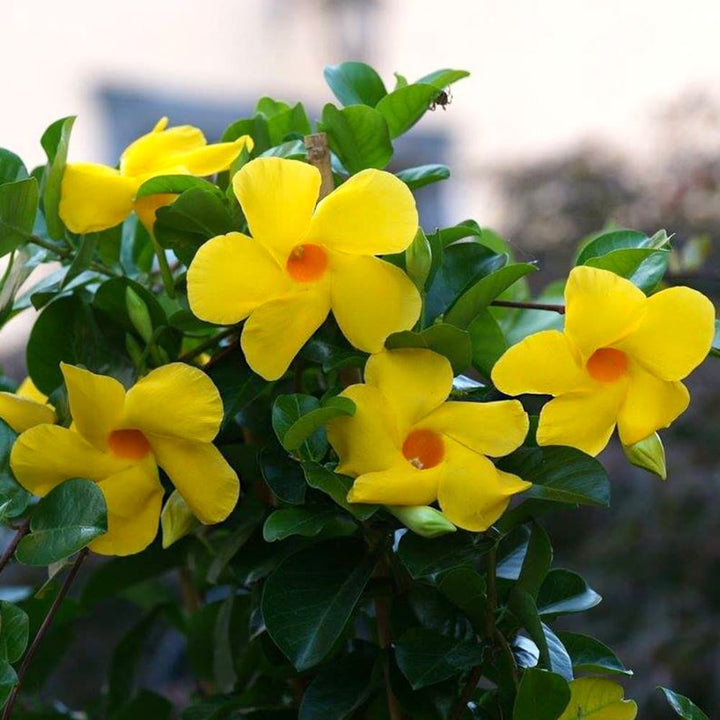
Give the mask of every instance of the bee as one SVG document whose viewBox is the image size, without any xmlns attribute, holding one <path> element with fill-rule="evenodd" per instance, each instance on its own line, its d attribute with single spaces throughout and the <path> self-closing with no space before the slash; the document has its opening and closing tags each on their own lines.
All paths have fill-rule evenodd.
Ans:
<svg viewBox="0 0 720 720">
<path fill-rule="evenodd" d="M 447 106 L 452 103 L 452 94 L 449 87 L 447 89 L 441 90 L 431 103 L 428 109 L 433 112 L 437 107 L 442 107 L 443 110 L 446 110 Z"/>
</svg>

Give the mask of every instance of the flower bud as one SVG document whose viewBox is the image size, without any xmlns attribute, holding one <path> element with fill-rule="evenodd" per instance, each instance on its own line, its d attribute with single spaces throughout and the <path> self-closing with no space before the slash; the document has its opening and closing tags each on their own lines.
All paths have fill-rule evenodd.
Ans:
<svg viewBox="0 0 720 720">
<path fill-rule="evenodd" d="M 628 446 L 623 445 L 623 449 L 629 462 L 636 466 L 644 469 L 655 474 L 665 481 L 667 477 L 666 464 L 664 447 L 660 438 L 657 433 L 653 434 L 642 440 L 632 445 Z"/>
<path fill-rule="evenodd" d="M 174 490 L 169 497 L 164 506 L 161 513 L 162 543 L 162 547 L 166 549 L 178 540 L 190 533 L 200 524 L 178 491 Z"/>
<path fill-rule="evenodd" d="M 143 361 L 143 351 L 136 339 L 128 333 L 125 334 L 125 344 L 126 350 L 136 367 L 140 367 Z"/>
<path fill-rule="evenodd" d="M 131 287 L 127 287 L 125 294 L 126 307 L 131 323 L 146 343 L 150 342 L 153 332 L 152 321 L 146 304 L 140 297 Z"/>
<path fill-rule="evenodd" d="M 411 531 L 423 537 L 432 538 L 457 531 L 456 526 L 447 519 L 442 512 L 428 506 L 386 506 L 387 510 Z"/>
</svg>

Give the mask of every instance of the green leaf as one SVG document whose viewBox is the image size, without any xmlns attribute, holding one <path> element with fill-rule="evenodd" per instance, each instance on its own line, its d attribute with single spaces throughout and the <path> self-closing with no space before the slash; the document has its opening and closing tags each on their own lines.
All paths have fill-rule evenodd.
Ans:
<svg viewBox="0 0 720 720">
<path fill-rule="evenodd" d="M 567 681 L 560 675 L 540 669 L 530 668 L 524 671 L 515 701 L 513 712 L 513 720 L 557 720 L 560 716 L 570 700 L 570 691 Z"/>
<path fill-rule="evenodd" d="M 5 660 L 0 659 L 0 710 L 4 707 L 13 688 L 17 683 L 18 678 L 12 666 Z"/>
<path fill-rule="evenodd" d="M 6 183 L 26 179 L 28 175 L 27 169 L 18 155 L 4 148 L 0 148 L 0 185 Z"/>
<path fill-rule="evenodd" d="M 298 720 L 344 720 L 367 699 L 372 687 L 373 668 L 375 659 L 371 654 L 352 653 L 341 657 L 321 669 L 304 692 L 299 710 Z"/>
<path fill-rule="evenodd" d="M 292 138 L 303 137 L 311 133 L 311 127 L 306 112 L 302 103 L 298 103 L 294 106 L 276 114 L 268 119 L 268 129 L 272 145 L 279 146 L 288 138 Z"/>
<path fill-rule="evenodd" d="M 398 557 L 407 570 L 414 579 L 432 576 L 455 568 L 473 566 L 478 559 L 493 547 L 493 543 L 481 535 L 473 535 L 459 531 L 456 533 L 442 536 L 437 538 L 429 539 L 421 537 L 413 533 L 407 533 L 402 536 L 397 551 Z"/>
<path fill-rule="evenodd" d="M 507 289 L 519 279 L 537 270 L 535 265 L 528 263 L 517 263 L 502 268 L 483 277 L 459 298 L 445 316 L 445 321 L 463 329 L 468 327 L 476 316 Z"/>
<path fill-rule="evenodd" d="M 388 349 L 409 348 L 424 348 L 432 350 L 446 357 L 452 365 L 454 374 L 462 373 L 471 365 L 472 355 L 472 346 L 469 334 L 462 330 L 446 323 L 437 323 L 419 332 L 409 331 L 403 331 L 390 335 L 385 342 Z"/>
<path fill-rule="evenodd" d="M 532 598 L 536 599 L 552 563 L 553 553 L 552 548 L 548 534 L 537 522 L 533 522 L 530 537 L 518 579 L 516 589 L 527 592 Z"/>
<path fill-rule="evenodd" d="M 30 528 L 31 532 L 20 541 L 16 553 L 19 562 L 30 565 L 48 565 L 61 561 L 85 547 L 96 538 L 107 532 L 107 513 L 103 493 L 95 483 L 85 479 L 70 479 L 57 486 L 38 502 L 31 518 Z"/>
<path fill-rule="evenodd" d="M 263 478 L 277 498 L 283 502 L 295 505 L 299 505 L 304 502 L 306 491 L 306 486 L 302 470 L 298 462 L 286 456 L 280 447 L 276 445 L 271 445 L 262 450 L 259 457 L 260 466 Z"/>
<path fill-rule="evenodd" d="M 367 168 L 384 169 L 394 153 L 386 120 L 377 110 L 366 106 L 356 105 L 340 110 L 328 103 L 323 110 L 322 123 L 332 150 L 340 159 L 349 172 L 353 174 Z"/>
<path fill-rule="evenodd" d="M 587 260 L 586 265 L 607 270 L 628 279 L 645 292 L 649 292 L 656 287 L 666 272 L 670 255 L 670 250 L 634 249 L 625 249 L 611 252 L 600 257 L 594 257 Z"/>
<path fill-rule="evenodd" d="M 178 490 L 173 490 L 162 509 L 160 520 L 162 535 L 162 548 L 167 548 L 199 527 L 200 523 Z"/>
<path fill-rule="evenodd" d="M 426 236 L 422 228 L 418 228 L 415 238 L 405 252 L 405 266 L 407 274 L 419 290 L 422 291 L 429 276 L 432 264 L 432 255 L 430 245 Z"/>
<path fill-rule="evenodd" d="M 523 497 L 540 499 L 566 503 L 591 505 L 608 507 L 610 499 L 610 487 L 606 472 L 599 461 L 573 448 L 557 446 L 547 446 L 540 448 L 521 448 L 498 462 L 499 466 L 504 470 L 533 483 L 533 487 L 524 493 Z"/>
<path fill-rule="evenodd" d="M 437 580 L 437 587 L 444 596 L 463 611 L 465 615 L 471 622 L 476 633 L 483 633 L 485 628 L 487 603 L 486 584 L 484 579 L 475 569 L 468 565 L 454 568 L 442 573 Z"/>
<path fill-rule="evenodd" d="M 26 179 L 0 185 L 0 257 L 8 254 L 27 241 L 28 235 L 32 232 L 38 205 L 38 185 L 34 176 Z"/>
<path fill-rule="evenodd" d="M 335 96 L 344 106 L 361 104 L 374 107 L 387 93 L 384 83 L 375 70 L 367 64 L 360 62 L 345 62 L 337 65 L 326 66 L 323 72 L 324 78 Z"/>
<path fill-rule="evenodd" d="M 162 696 L 145 689 L 141 689 L 136 697 L 124 705 L 112 716 L 112 720 L 170 720 L 173 710 L 173 706 L 171 702 Z"/>
<path fill-rule="evenodd" d="M 308 507 L 282 508 L 273 511 L 266 520 L 263 527 L 263 537 L 266 542 L 275 542 L 286 538 L 292 535 L 299 535 L 307 537 L 317 536 L 328 524 L 336 518 L 336 508 L 325 506 L 310 506 Z"/>
<path fill-rule="evenodd" d="M 286 558 L 266 580 L 261 601 L 262 613 L 270 636 L 299 672 L 306 670 L 321 662 L 331 650 L 347 624 L 375 567 L 376 559 L 368 555 L 365 543 L 351 538 L 338 538 L 310 547 Z M 302 597 L 302 605 L 296 601 Z"/>
<path fill-rule="evenodd" d="M 338 417 L 354 415 L 356 407 L 353 401 L 348 398 L 335 396 L 322 401 L 320 406 L 298 417 L 290 426 L 285 429 L 281 442 L 287 451 L 297 450 L 311 435 L 324 426 L 331 420 Z M 279 396 L 276 403 L 282 398 L 287 398 L 293 396 Z"/>
<path fill-rule="evenodd" d="M 238 348 L 236 353 L 227 352 L 221 359 L 214 363 L 207 373 L 220 393 L 224 409 L 223 428 L 230 424 L 237 414 L 246 407 L 267 387 L 267 383 L 250 368 L 244 358 L 242 351 Z"/>
<path fill-rule="evenodd" d="M 41 138 L 41 143 L 46 153 L 48 160 L 43 179 L 43 210 L 48 233 L 53 239 L 63 239 L 65 229 L 59 214 L 59 207 L 61 195 L 61 184 L 65 169 L 71 132 L 76 118 L 72 116 L 55 121 L 49 126 Z"/>
<path fill-rule="evenodd" d="M 226 128 L 221 137 L 221 142 L 231 142 L 244 135 L 248 135 L 253 139 L 254 145 L 252 153 L 253 156 L 259 156 L 271 146 L 267 119 L 262 115 L 251 118 L 245 119 L 241 119 L 232 123 Z"/>
<path fill-rule="evenodd" d="M 602 601 L 601 596 L 589 587 L 582 577 L 576 573 L 563 569 L 554 569 L 548 572 L 537 597 L 538 613 L 542 616 L 554 616 L 558 615 L 583 612 L 594 607 Z"/>
<path fill-rule="evenodd" d="M 595 678 L 579 678 L 570 683 L 571 698 L 565 710 L 558 720 L 584 720 L 588 718 L 592 720 L 634 720 L 637 715 L 637 707 L 634 701 L 623 699 L 624 693 L 622 686 L 607 679 Z"/>
<path fill-rule="evenodd" d="M 285 449 L 289 451 L 295 451 L 304 460 L 320 461 L 327 451 L 327 442 L 323 426 L 325 417 L 329 419 L 342 415 L 348 415 L 349 406 L 339 402 L 335 408 L 329 408 L 327 412 L 321 412 L 320 401 L 313 396 L 300 394 L 279 395 L 274 402 L 272 412 L 272 423 L 276 436 Z M 287 443 L 286 438 L 289 432 L 292 443 Z M 305 423 L 303 416 L 312 415 Z"/>
<path fill-rule="evenodd" d="M 348 503 L 346 498 L 353 481 L 350 477 L 338 474 L 320 464 L 312 462 L 304 462 L 302 466 L 306 481 L 309 486 L 324 493 L 359 520 L 368 520 L 379 508 L 378 504 Z"/>
<path fill-rule="evenodd" d="M 489 311 L 483 310 L 477 315 L 468 328 L 472 346 L 472 365 L 489 379 L 494 365 L 507 349 L 508 345 L 504 335 L 497 321 Z"/>
<path fill-rule="evenodd" d="M 441 90 L 462 79 L 471 75 L 468 71 L 453 69 L 440 69 L 424 76 L 416 82 L 421 83 L 430 84 Z"/>
<path fill-rule="evenodd" d="M 709 720 L 707 715 L 694 704 L 690 699 L 665 687 L 659 687 L 668 703 L 678 716 L 684 720 Z"/>
<path fill-rule="evenodd" d="M 399 171 L 395 174 L 412 190 L 414 190 L 450 177 L 450 170 L 447 166 L 439 164 L 428 164 Z"/>
<path fill-rule="evenodd" d="M 576 265 L 585 265 L 589 259 L 600 257 L 617 250 L 630 249 L 653 248 L 652 241 L 644 232 L 627 229 L 620 229 L 602 233 L 593 238 L 582 247 L 576 259 Z"/>
<path fill-rule="evenodd" d="M 627 669 L 611 649 L 598 640 L 589 636 L 577 633 L 563 632 L 558 635 L 566 649 L 572 661 L 573 668 L 577 671 L 594 674 L 605 673 L 616 673 L 631 676 L 633 672 Z"/>
<path fill-rule="evenodd" d="M 400 639 L 395 649 L 397 664 L 411 685 L 416 690 L 440 682 L 484 662 L 485 647 L 475 641 L 458 641 L 432 630 L 418 627 L 408 630 Z"/>
<path fill-rule="evenodd" d="M 190 175 L 163 175 L 150 178 L 141 184 L 136 193 L 136 199 L 156 194 L 181 194 L 186 191 L 192 189 L 199 189 L 214 195 L 221 200 L 223 199 L 223 193 L 216 185 L 204 179 Z"/>
<path fill-rule="evenodd" d="M 0 522 L 6 518 L 11 519 L 19 516 L 25 511 L 30 501 L 31 496 L 16 480 L 10 468 L 10 454 L 17 436 L 10 426 L 0 419 Z"/>
<path fill-rule="evenodd" d="M 10 663 L 16 663 L 22 656 L 28 643 L 29 631 L 29 622 L 28 615 L 19 607 L 7 601 L 0 601 L 0 662 L 6 661 Z"/>
<path fill-rule="evenodd" d="M 386 119 L 391 138 L 396 138 L 409 130 L 412 126 L 416 124 L 425 113 L 438 93 L 438 89 L 433 85 L 415 83 L 395 90 L 380 100 L 375 108 Z"/>
<path fill-rule="evenodd" d="M 94 257 L 97 248 L 98 240 L 98 235 L 92 232 L 81 237 L 75 252 L 73 259 L 61 284 L 61 289 L 66 287 L 77 277 L 83 272 L 88 269 Z"/>
</svg>

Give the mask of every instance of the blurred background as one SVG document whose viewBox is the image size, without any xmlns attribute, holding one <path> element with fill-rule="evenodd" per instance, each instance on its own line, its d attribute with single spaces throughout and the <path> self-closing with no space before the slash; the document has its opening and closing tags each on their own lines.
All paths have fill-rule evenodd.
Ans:
<svg viewBox="0 0 720 720">
<path fill-rule="evenodd" d="M 432 162 L 449 164 L 453 176 L 421 198 L 425 229 L 470 218 L 500 231 L 517 249 L 518 259 L 538 259 L 544 268 L 535 290 L 566 272 L 579 239 L 612 223 L 652 233 L 664 226 L 674 237 L 685 265 L 677 265 L 674 278 L 718 298 L 720 282 L 720 93 L 719 4 L 714 0 L 659 3 L 648 0 L 441 0 L 123 0 L 113 3 L 82 0 L 49 3 L 38 0 L 2 0 L 0 144 L 21 155 L 29 167 L 45 161 L 38 139 L 49 123 L 62 116 L 77 115 L 69 159 L 115 163 L 123 147 L 167 114 L 173 124 L 191 123 L 202 127 L 212 141 L 232 119 L 249 115 L 260 95 L 304 104 L 313 118 L 332 97 L 322 77 L 323 66 L 351 59 L 370 62 L 392 88 L 394 70 L 414 79 L 441 67 L 465 68 L 473 74 L 453 87 L 451 105 L 426 115 L 397 153 L 394 169 Z M 586 510 L 555 521 L 556 563 L 582 572 L 605 600 L 601 607 L 565 628 L 594 634 L 613 647 L 636 675 L 625 683 L 628 696 L 638 699 L 644 720 L 670 718 L 653 689 L 662 683 L 694 698 L 713 717 L 720 705 L 720 518 L 715 499 L 720 488 L 720 366 L 709 361 L 689 382 L 695 403 L 665 436 L 670 478 L 665 484 L 627 464 L 616 446 L 602 456 L 614 482 L 612 511 Z M 0 347 L 0 362 L 15 379 L 22 379 L 25 318 L 6 327 Z M 87 673 L 86 692 L 96 691 L 106 663 L 101 652 L 90 659 L 79 653 L 72 666 Z M 694 259 L 708 255 L 701 269 Z"/>
</svg>

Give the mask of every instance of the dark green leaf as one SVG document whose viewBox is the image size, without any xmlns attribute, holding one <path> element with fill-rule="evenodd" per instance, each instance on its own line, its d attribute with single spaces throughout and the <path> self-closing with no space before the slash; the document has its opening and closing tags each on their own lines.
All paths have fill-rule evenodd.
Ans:
<svg viewBox="0 0 720 720">
<path fill-rule="evenodd" d="M 26 179 L 28 175 L 27 169 L 18 155 L 4 148 L 0 148 L 0 185 L 6 183 Z"/>
<path fill-rule="evenodd" d="M 261 451 L 259 458 L 261 471 L 264 480 L 278 499 L 289 504 L 298 505 L 304 502 L 306 490 L 305 480 L 299 463 L 286 455 L 278 445 L 271 445 Z"/>
<path fill-rule="evenodd" d="M 547 575 L 538 594 L 537 601 L 538 612 L 542 616 L 554 616 L 563 614 L 583 612 L 594 607 L 601 602 L 602 597 L 588 586 L 581 576 L 571 571 L 563 569 L 552 569 Z"/>
<path fill-rule="evenodd" d="M 137 199 L 147 196 L 157 194 L 181 194 L 187 190 L 195 188 L 205 191 L 213 195 L 222 201 L 223 195 L 221 190 L 215 185 L 207 180 L 190 175 L 163 175 L 153 177 L 145 181 L 139 188 L 136 194 Z"/>
<path fill-rule="evenodd" d="M 619 229 L 599 234 L 584 245 L 580 251 L 576 260 L 576 265 L 585 265 L 589 259 L 600 257 L 617 250 L 626 249 L 653 248 L 652 239 L 644 233 L 638 231 L 626 229 Z"/>
<path fill-rule="evenodd" d="M 487 606 L 486 585 L 484 578 L 474 569 L 469 566 L 461 566 L 442 573 L 437 582 L 437 587 L 444 596 L 463 611 L 477 633 L 483 633 L 486 620 L 485 614 Z"/>
<path fill-rule="evenodd" d="M 557 720 L 564 710 L 570 699 L 570 691 L 567 681 L 560 675 L 540 669 L 529 668 L 524 672 L 515 701 L 513 712 L 513 720 Z"/>
<path fill-rule="evenodd" d="M 27 241 L 32 231 L 38 206 L 38 184 L 34 177 L 0 185 L 0 257 L 11 252 Z"/>
<path fill-rule="evenodd" d="M 98 240 L 96 233 L 90 233 L 82 236 L 76 249 L 74 257 L 61 284 L 61 288 L 67 287 L 76 277 L 89 268 L 96 252 Z"/>
<path fill-rule="evenodd" d="M 23 513 L 28 506 L 31 495 L 16 481 L 9 464 L 11 449 L 18 435 L 4 421 L 0 420 L 0 521 L 17 517 Z"/>
<path fill-rule="evenodd" d="M 470 335 L 465 331 L 445 323 L 437 323 L 419 332 L 409 331 L 403 331 L 390 335 L 386 341 L 386 347 L 390 349 L 407 348 L 426 348 L 444 356 L 450 361 L 455 374 L 461 373 L 470 367 L 472 358 L 472 347 Z"/>
<path fill-rule="evenodd" d="M 282 508 L 273 511 L 267 518 L 263 527 L 263 537 L 267 543 L 282 540 L 292 535 L 299 535 L 307 537 L 313 537 L 317 535 L 332 521 L 336 518 L 336 508 L 325 506 L 308 506 L 310 507 Z"/>
<path fill-rule="evenodd" d="M 112 716 L 112 720 L 170 720 L 172 715 L 173 707 L 172 703 L 164 697 L 143 688 L 135 698 L 127 703 Z"/>
<path fill-rule="evenodd" d="M 0 659 L 0 709 L 4 707 L 7 700 L 13 688 L 17 682 L 17 676 L 12 666 L 5 660 Z"/>
<path fill-rule="evenodd" d="M 524 497 L 540 499 L 566 503 L 608 506 L 610 499 L 610 487 L 606 472 L 597 460 L 573 448 L 556 446 L 547 446 L 540 448 L 521 448 L 498 462 L 501 469 L 516 474 L 522 478 L 533 483 L 533 487 L 524 493 Z"/>
<path fill-rule="evenodd" d="M 429 164 L 401 170 L 396 173 L 397 177 L 401 179 L 412 190 L 420 188 L 432 183 L 446 179 L 450 177 L 450 170 L 447 166 L 439 164 Z"/>
<path fill-rule="evenodd" d="M 497 321 L 489 311 L 483 310 L 477 315 L 468 328 L 472 345 L 472 364 L 477 369 L 488 379 L 491 375 L 492 369 L 494 365 L 507 349 L 508 345 L 504 335 Z"/>
<path fill-rule="evenodd" d="M 427 577 L 459 567 L 468 566 L 472 567 L 480 556 L 484 555 L 493 547 L 493 543 L 480 535 L 473 535 L 459 531 L 455 533 L 431 539 L 424 538 L 412 533 L 405 533 L 400 541 L 398 549 L 398 557 L 413 578 Z"/>
<path fill-rule="evenodd" d="M 338 417 L 355 415 L 355 403 L 347 397 L 333 396 L 321 402 L 320 406 L 302 415 L 287 428 L 282 439 L 283 446 L 290 451 L 296 450 L 319 428 L 323 427 L 331 420 Z"/>
<path fill-rule="evenodd" d="M 424 76 L 416 82 L 434 85 L 437 89 L 441 90 L 462 79 L 471 75 L 468 71 L 453 69 L 440 69 Z"/>
<path fill-rule="evenodd" d="M 245 361 L 242 351 L 238 346 L 237 352 L 226 352 L 208 371 L 208 375 L 219 390 L 223 403 L 224 412 L 223 427 L 233 420 L 238 413 L 250 404 L 267 386 L 264 380 L 252 371 Z"/>
<path fill-rule="evenodd" d="M 323 128 L 328 136 L 328 141 L 331 148 L 351 174 L 370 168 L 383 169 L 394 155 L 386 120 L 377 110 L 366 106 L 354 105 L 340 110 L 328 103 L 323 110 Z"/>
<path fill-rule="evenodd" d="M 64 225 L 59 216 L 59 208 L 61 193 L 61 184 L 66 165 L 69 142 L 71 133 L 75 120 L 74 116 L 58 120 L 50 125 L 41 138 L 41 143 L 46 153 L 48 160 L 43 180 L 43 210 L 48 233 L 53 239 L 62 239 L 64 235 Z"/>
<path fill-rule="evenodd" d="M 272 415 L 272 424 L 279 441 L 286 449 L 295 451 L 303 460 L 320 461 L 327 451 L 327 442 L 322 423 L 315 423 L 311 417 L 307 425 L 309 432 L 305 435 L 303 424 L 298 425 L 304 416 L 317 412 L 320 408 L 320 401 L 313 396 L 300 394 L 279 395 L 273 404 Z M 291 436 L 291 440 L 300 440 L 291 448 L 286 444 L 286 434 L 295 428 Z M 341 412 L 333 415 L 331 409 L 330 417 L 348 413 Z M 322 421 L 323 413 L 314 415 Z"/>
<path fill-rule="evenodd" d="M 665 687 L 659 687 L 668 703 L 678 716 L 684 720 L 709 720 L 708 716 L 701 710 L 688 698 Z"/>
<path fill-rule="evenodd" d="M 16 553 L 19 562 L 30 565 L 48 565 L 61 561 L 85 547 L 96 538 L 107 532 L 107 511 L 103 493 L 95 483 L 85 479 L 70 479 L 57 486 L 40 500 L 33 512 L 30 525 L 31 532 L 20 541 Z"/>
<path fill-rule="evenodd" d="M 311 131 L 310 123 L 302 103 L 297 103 L 294 107 L 285 109 L 269 118 L 268 119 L 268 129 L 270 137 L 270 141 L 273 146 L 279 146 L 287 138 L 309 135 Z"/>
<path fill-rule="evenodd" d="M 661 249 L 657 250 L 649 249 L 624 249 L 611 252 L 599 257 L 588 258 L 585 265 L 607 270 L 628 279 L 645 292 L 649 292 L 656 287 L 666 272 L 670 255 L 670 250 Z"/>
<path fill-rule="evenodd" d="M 430 84 L 420 84 L 416 83 L 395 90 L 380 100 L 375 108 L 386 119 L 391 138 L 396 138 L 409 130 L 426 112 L 438 93 L 438 89 Z"/>
<path fill-rule="evenodd" d="M 516 589 L 527 592 L 533 599 L 537 598 L 540 589 L 552 563 L 553 553 L 549 537 L 544 529 L 536 522 L 532 522 L 531 533 L 517 582 Z"/>
<path fill-rule="evenodd" d="M 348 503 L 346 498 L 353 481 L 350 477 L 338 474 L 317 463 L 308 462 L 301 464 L 307 484 L 331 497 L 335 502 L 360 520 L 368 520 L 380 507 L 374 504 L 354 503 Z"/>
<path fill-rule="evenodd" d="M 343 631 L 374 569 L 376 559 L 368 555 L 366 544 L 352 538 L 337 538 L 310 547 L 286 558 L 268 578 L 265 584 L 262 597 L 262 612 L 270 636 L 299 672 L 307 670 L 320 662 L 328 654 Z"/>
<path fill-rule="evenodd" d="M 326 81 L 335 96 L 344 106 L 362 104 L 373 107 L 386 95 L 387 91 L 382 80 L 373 68 L 363 62 L 345 62 L 337 65 L 325 66 L 323 73 Z"/>
<path fill-rule="evenodd" d="M 627 675 L 633 675 L 632 671 L 627 669 L 611 649 L 598 640 L 589 636 L 576 633 L 563 632 L 558 634 L 571 659 L 573 667 L 576 671 L 593 674 L 602 673 L 615 673 Z"/>
<path fill-rule="evenodd" d="M 19 607 L 7 601 L 0 601 L 0 662 L 6 661 L 10 663 L 15 663 L 21 658 L 27 645 L 29 632 L 29 624 L 28 615 Z"/>
</svg>

